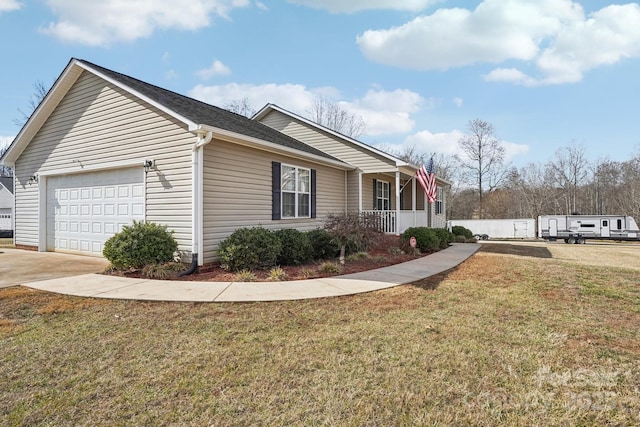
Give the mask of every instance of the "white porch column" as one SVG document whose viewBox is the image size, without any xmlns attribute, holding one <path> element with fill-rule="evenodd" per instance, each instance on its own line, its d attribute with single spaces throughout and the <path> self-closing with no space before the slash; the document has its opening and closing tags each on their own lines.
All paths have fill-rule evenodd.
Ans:
<svg viewBox="0 0 640 427">
<path fill-rule="evenodd" d="M 362 177 L 363 173 L 359 171 L 358 176 L 358 190 L 359 196 L 358 201 L 359 199 L 358 211 L 362 213 L 363 208 L 363 204 L 362 181 Z"/>
<path fill-rule="evenodd" d="M 400 209 L 400 172 L 396 170 L 395 179 L 395 192 L 396 196 L 395 217 L 396 217 L 394 229 L 396 235 L 400 235 L 399 231 Z"/>
<path fill-rule="evenodd" d="M 413 227 L 417 226 L 417 214 L 416 210 L 417 204 L 416 183 L 416 178 L 415 175 L 412 179 L 412 202 L 413 222 Z"/>
</svg>

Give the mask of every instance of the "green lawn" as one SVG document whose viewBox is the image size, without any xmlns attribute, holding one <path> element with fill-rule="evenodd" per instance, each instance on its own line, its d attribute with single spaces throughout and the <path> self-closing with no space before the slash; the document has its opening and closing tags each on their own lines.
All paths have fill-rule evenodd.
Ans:
<svg viewBox="0 0 640 427">
<path fill-rule="evenodd" d="M 453 272 L 415 284 L 357 296 L 293 302 L 220 304 L 156 303 L 75 298 L 16 288 L 0 290 L 0 425 L 237 425 L 294 426 L 323 425 L 370 426 L 411 425 L 635 425 L 640 418 L 640 271 L 621 268 L 587 266 L 571 261 L 479 252 Z"/>
</svg>

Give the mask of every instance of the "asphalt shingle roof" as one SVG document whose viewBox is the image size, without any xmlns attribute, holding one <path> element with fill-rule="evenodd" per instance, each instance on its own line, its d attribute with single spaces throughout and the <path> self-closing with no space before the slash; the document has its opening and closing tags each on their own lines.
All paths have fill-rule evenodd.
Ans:
<svg viewBox="0 0 640 427">
<path fill-rule="evenodd" d="M 278 131 L 262 123 L 232 112 L 145 82 L 100 66 L 84 60 L 77 60 L 80 62 L 113 79 L 197 124 L 207 125 L 245 135 L 282 146 L 336 161 L 340 160 L 326 153 Z"/>
<path fill-rule="evenodd" d="M 6 177 L 2 176 L 1 178 L 0 176 L 0 182 L 9 192 L 13 194 L 13 178 L 11 177 Z"/>
</svg>

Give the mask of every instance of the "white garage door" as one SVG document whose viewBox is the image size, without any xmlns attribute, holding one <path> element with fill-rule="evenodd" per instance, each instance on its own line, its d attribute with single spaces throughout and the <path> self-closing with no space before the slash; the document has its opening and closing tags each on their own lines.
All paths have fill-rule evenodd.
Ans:
<svg viewBox="0 0 640 427">
<path fill-rule="evenodd" d="M 69 251 L 97 255 L 102 255 L 104 242 L 115 233 L 121 230 L 124 225 L 130 225 L 133 220 L 144 220 L 144 199 L 143 168 L 135 168 L 51 177 L 47 181 L 47 250 Z"/>
</svg>

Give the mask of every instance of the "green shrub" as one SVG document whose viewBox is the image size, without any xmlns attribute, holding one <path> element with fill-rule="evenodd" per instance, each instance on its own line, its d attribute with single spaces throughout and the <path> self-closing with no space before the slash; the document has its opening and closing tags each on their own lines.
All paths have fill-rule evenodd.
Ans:
<svg viewBox="0 0 640 427">
<path fill-rule="evenodd" d="M 453 234 L 446 229 L 442 228 L 433 228 L 434 232 L 435 232 L 439 239 L 439 247 L 442 249 L 446 249 L 453 240 Z"/>
<path fill-rule="evenodd" d="M 416 238 L 416 246 L 420 251 L 425 252 L 432 251 L 439 248 L 440 240 L 434 229 L 423 227 L 409 227 L 401 236 L 401 240 L 407 244 L 412 236 Z"/>
<path fill-rule="evenodd" d="M 275 236 L 279 239 L 281 246 L 281 250 L 277 260 L 278 264 L 283 265 L 299 265 L 305 263 L 312 259 L 313 248 L 306 233 L 293 229 L 283 229 L 275 231 Z"/>
<path fill-rule="evenodd" d="M 453 226 L 451 230 L 452 234 L 455 236 L 463 236 L 467 239 L 469 239 L 473 238 L 473 235 L 472 231 L 462 226 Z"/>
<path fill-rule="evenodd" d="M 141 221 L 133 221 L 132 226 L 124 226 L 122 230 L 111 237 L 104 243 L 103 256 L 117 269 L 126 269 L 133 268 L 137 269 L 150 264 L 162 264 L 173 260 L 174 254 L 178 249 L 178 245 L 171 232 L 167 230 L 167 226 Z"/>
<path fill-rule="evenodd" d="M 306 234 L 312 246 L 312 259 L 318 260 L 332 258 L 336 257 L 338 255 L 340 248 L 336 240 L 324 229 L 319 228 L 306 232 Z"/>
<path fill-rule="evenodd" d="M 455 241 L 458 243 L 466 243 L 468 239 L 463 235 L 456 235 L 455 237 Z"/>
<path fill-rule="evenodd" d="M 391 255 L 403 255 L 405 252 L 402 248 L 394 246 L 388 248 L 388 253 Z"/>
<path fill-rule="evenodd" d="M 218 254 L 220 259 L 221 267 L 230 271 L 234 271 L 260 269 L 264 269 L 272 267 L 276 265 L 282 248 L 279 238 L 272 232 L 261 227 L 243 228 L 237 230 L 220 243 L 220 248 Z"/>
</svg>

